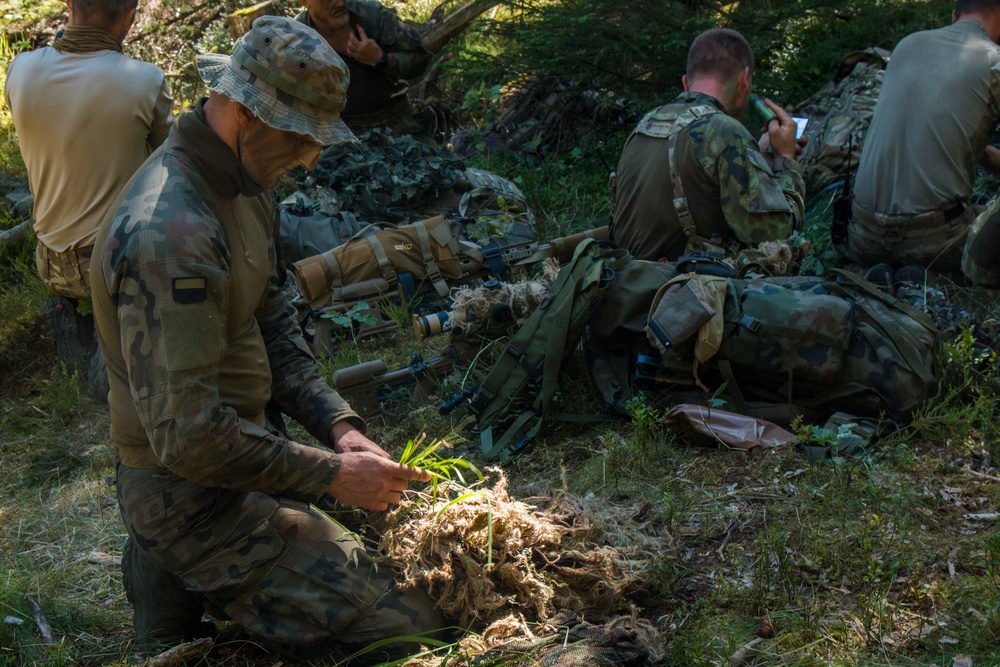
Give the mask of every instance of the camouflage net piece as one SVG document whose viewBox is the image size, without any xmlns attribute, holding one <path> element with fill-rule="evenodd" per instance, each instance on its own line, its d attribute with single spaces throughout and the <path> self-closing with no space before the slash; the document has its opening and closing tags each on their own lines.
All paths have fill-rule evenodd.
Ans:
<svg viewBox="0 0 1000 667">
<path fill-rule="evenodd" d="M 469 488 L 450 483 L 439 484 L 435 498 L 411 494 L 383 516 L 381 548 L 387 562 L 396 570 L 400 588 L 417 587 L 425 589 L 441 610 L 463 627 L 495 621 L 515 611 L 528 621 L 549 621 L 560 609 L 587 616 L 589 621 L 605 621 L 611 613 L 628 608 L 626 594 L 635 591 L 647 580 L 652 563 L 668 557 L 672 541 L 668 535 L 648 535 L 634 530 L 625 537 L 624 527 L 630 522 L 621 509 L 604 508 L 601 518 L 564 494 L 553 500 L 546 510 L 509 498 L 506 479 L 500 469 L 492 469 L 487 479 Z"/>
<path fill-rule="evenodd" d="M 446 149 L 423 144 L 409 136 L 393 136 L 390 131 L 375 128 L 361 135 L 357 143 L 332 145 L 323 151 L 315 170 L 298 181 L 297 186 L 309 193 L 311 199 L 320 202 L 324 213 L 329 216 L 347 210 L 361 220 L 400 223 L 410 222 L 413 211 L 431 203 L 464 178 L 465 165 L 462 159 Z"/>
<path fill-rule="evenodd" d="M 772 276 L 785 276 L 794 275 L 802 261 L 809 253 L 811 246 L 810 242 L 802 236 L 796 235 L 781 241 L 763 241 L 755 248 L 748 248 L 740 252 L 734 260 L 736 269 L 742 271 L 754 270 Z"/>
<path fill-rule="evenodd" d="M 673 627 L 669 634 L 655 631 L 649 621 L 636 618 L 635 614 L 620 617 L 600 626 L 589 626 L 570 614 L 562 614 L 551 622 L 543 624 L 529 624 L 517 615 L 510 615 L 491 624 L 480 634 L 469 634 L 462 638 L 447 656 L 432 655 L 409 659 L 401 667 L 439 667 L 446 662 L 450 667 L 473 667 L 489 665 L 510 665 L 568 667 L 576 665 L 591 667 L 598 665 L 636 667 L 648 659 L 653 665 L 662 660 L 666 641 L 672 636 Z"/>
<path fill-rule="evenodd" d="M 532 280 L 515 283 L 500 282 L 494 287 L 474 287 L 464 286 L 454 289 L 451 296 L 452 304 L 449 314 L 452 334 L 460 338 L 465 338 L 489 328 L 492 323 L 508 327 L 520 327 L 547 294 L 558 276 L 559 268 L 557 261 L 550 258 L 543 263 L 541 274 Z"/>
</svg>

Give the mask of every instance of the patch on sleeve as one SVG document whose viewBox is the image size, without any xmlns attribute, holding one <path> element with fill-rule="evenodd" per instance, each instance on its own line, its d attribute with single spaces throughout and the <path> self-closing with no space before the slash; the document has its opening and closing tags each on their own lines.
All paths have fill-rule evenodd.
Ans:
<svg viewBox="0 0 1000 667">
<path fill-rule="evenodd" d="M 171 372 L 198 369 L 220 363 L 223 346 L 218 306 L 214 301 L 194 304 L 178 305 L 170 305 L 162 309 L 160 315 L 162 331 L 162 342 L 167 370 Z"/>
<path fill-rule="evenodd" d="M 207 299 L 207 280 L 202 277 L 179 277 L 172 279 L 172 290 L 173 302 L 181 304 L 187 304 L 203 302 Z"/>
</svg>

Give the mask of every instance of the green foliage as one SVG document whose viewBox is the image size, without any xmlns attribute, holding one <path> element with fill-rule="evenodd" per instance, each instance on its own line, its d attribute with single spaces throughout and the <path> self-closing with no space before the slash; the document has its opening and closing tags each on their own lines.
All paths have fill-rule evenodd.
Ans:
<svg viewBox="0 0 1000 667">
<path fill-rule="evenodd" d="M 852 423 L 842 423 L 834 430 L 806 423 L 800 414 L 790 423 L 790 428 L 802 444 L 812 446 L 818 446 L 827 448 L 836 455 L 858 445 L 863 439 L 854 430 L 856 425 Z"/>
<path fill-rule="evenodd" d="M 987 631 L 994 639 L 1000 637 L 1000 523 L 984 539 L 983 544 L 985 553 L 983 565 L 987 575 L 989 584 L 989 589 L 984 601 L 987 612 Z"/>
<path fill-rule="evenodd" d="M 422 434 L 419 438 L 409 440 L 406 445 L 398 460 L 400 464 L 418 468 L 431 474 L 433 487 L 436 492 L 436 486 L 439 481 L 448 480 L 458 480 L 462 485 L 466 484 L 461 471 L 463 469 L 473 473 L 478 479 L 482 479 L 483 475 L 475 465 L 461 457 L 443 455 L 441 450 L 451 450 L 453 445 L 448 442 L 462 441 L 456 434 L 452 433 L 441 439 L 435 439 L 425 445 L 426 434 Z"/>
<path fill-rule="evenodd" d="M 459 53 L 475 69 L 469 85 L 479 82 L 507 83 L 558 72 L 560 76 L 615 97 L 629 98 L 646 107 L 679 93 L 690 41 L 709 27 L 727 27 L 741 31 L 754 48 L 757 62 L 755 80 L 757 89 L 788 105 L 806 98 L 834 75 L 842 59 L 851 52 L 874 46 L 891 49 L 899 39 L 913 31 L 948 24 L 953 4 L 950 0 L 797 0 L 782 2 L 755 0 L 729 3 L 692 0 L 640 0 L 623 4 L 616 0 L 573 0 L 561 3 L 543 0 L 504 0 L 505 14 L 499 18 L 490 35 L 503 47 L 503 57 L 490 61 L 466 50 Z"/>
<path fill-rule="evenodd" d="M 749 600 L 757 606 L 752 612 L 758 615 L 765 614 L 772 607 L 789 603 L 795 598 L 796 586 L 787 543 L 789 539 L 788 531 L 781 526 L 771 525 L 757 537 L 756 559 L 754 563 L 753 590 Z"/>
<path fill-rule="evenodd" d="M 566 2 L 549 2 L 545 0 L 508 0 L 503 4 L 511 9 L 510 17 L 496 26 L 496 33 L 509 41 L 501 66 L 503 78 L 492 79 L 505 82 L 558 72 L 561 77 L 598 90 L 609 91 L 610 95 L 639 100 L 657 99 L 670 89 L 679 89 L 690 38 L 711 25 L 711 12 L 699 9 L 696 3 L 667 0 L 642 0 L 625 4 L 615 0 L 573 0 Z"/>
<path fill-rule="evenodd" d="M 943 342 L 940 362 L 945 382 L 951 389 L 970 394 L 976 394 L 989 390 L 996 373 L 997 361 L 997 352 L 979 343 L 976 339 L 972 325 L 964 324 L 955 338 Z"/>
<path fill-rule="evenodd" d="M 470 165 L 495 172 L 512 180 L 523 192 L 532 209 L 536 213 L 539 238 L 550 239 L 608 224 L 612 207 L 608 178 L 626 137 L 623 135 L 603 138 L 584 147 L 579 147 L 564 154 L 543 159 L 533 155 L 501 153 L 477 156 L 466 160 Z"/>
<path fill-rule="evenodd" d="M 365 301 L 359 301 L 344 312 L 332 311 L 324 311 L 320 317 L 330 320 L 347 330 L 353 331 L 356 325 L 366 325 L 373 326 L 378 322 L 370 312 L 372 307 Z"/>
<path fill-rule="evenodd" d="M 17 176 L 22 176 L 26 174 L 14 128 L 10 111 L 6 104 L 0 104 L 0 175 Z M 0 90 L 6 86 L 6 71 L 12 59 L 20 52 L 32 48 L 29 41 L 22 39 L 12 41 L 8 34 L 0 33 Z M 0 3 L 0 14 L 4 14 L 4 5 Z M 1 229 L 7 225 L 0 225 Z"/>
</svg>

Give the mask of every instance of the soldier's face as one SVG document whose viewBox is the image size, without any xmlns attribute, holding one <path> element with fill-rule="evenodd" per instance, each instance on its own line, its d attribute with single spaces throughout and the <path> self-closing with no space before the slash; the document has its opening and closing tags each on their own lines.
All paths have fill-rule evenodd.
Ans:
<svg viewBox="0 0 1000 667">
<path fill-rule="evenodd" d="M 274 187 L 282 176 L 294 168 L 301 165 L 308 170 L 315 168 L 322 148 L 311 136 L 276 129 L 255 118 L 253 122 L 241 128 L 237 143 L 238 154 L 241 164 L 251 178 L 259 185 L 266 188 Z"/>
<path fill-rule="evenodd" d="M 349 14 L 346 7 L 345 0 L 306 0 L 302 3 L 308 10 L 311 19 L 316 25 L 325 30 L 342 27 L 349 24 Z"/>
</svg>

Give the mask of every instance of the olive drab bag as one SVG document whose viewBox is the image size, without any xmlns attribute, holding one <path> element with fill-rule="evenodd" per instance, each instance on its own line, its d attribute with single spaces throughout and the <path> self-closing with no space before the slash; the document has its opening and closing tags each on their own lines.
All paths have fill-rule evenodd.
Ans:
<svg viewBox="0 0 1000 667">
<path fill-rule="evenodd" d="M 420 286 L 429 286 L 445 297 L 450 289 L 445 279 L 458 279 L 462 274 L 461 224 L 438 216 L 399 227 L 390 226 L 374 233 L 358 234 L 342 245 L 320 254 L 292 263 L 292 273 L 303 295 L 311 308 L 318 309 L 339 302 L 346 287 L 356 289 L 365 284 L 375 285 L 383 293 L 395 292 L 403 281 L 411 282 L 415 291 Z"/>
<path fill-rule="evenodd" d="M 576 347 L 583 330 L 596 306 L 614 279 L 615 271 L 630 260 L 624 250 L 609 250 L 590 238 L 578 245 L 571 261 L 562 267 L 547 296 L 510 340 L 507 346 L 469 400 L 470 409 L 476 417 L 484 456 L 490 460 L 509 457 L 524 448 L 539 431 L 546 416 L 557 387 L 564 360 Z M 517 403 L 530 401 L 530 406 L 511 421 L 503 419 L 509 416 Z M 507 422 L 498 435 L 501 420 Z"/>
<path fill-rule="evenodd" d="M 781 422 L 807 411 L 824 412 L 844 411 L 862 417 L 886 416 L 897 421 L 906 421 L 913 410 L 935 392 L 937 378 L 936 357 L 939 335 L 929 316 L 877 288 L 856 274 L 837 270 L 826 277 L 803 277 L 742 279 L 692 274 L 673 276 L 659 268 L 644 270 L 638 259 L 625 269 L 595 312 L 587 346 L 591 379 L 608 404 L 619 409 L 633 394 L 651 392 L 690 399 L 690 391 L 706 397 L 721 395 L 732 410 Z M 648 304 L 644 318 L 638 308 L 613 308 L 621 299 L 614 293 L 630 282 L 631 298 Z M 658 276 L 668 279 L 655 286 Z"/>
</svg>

